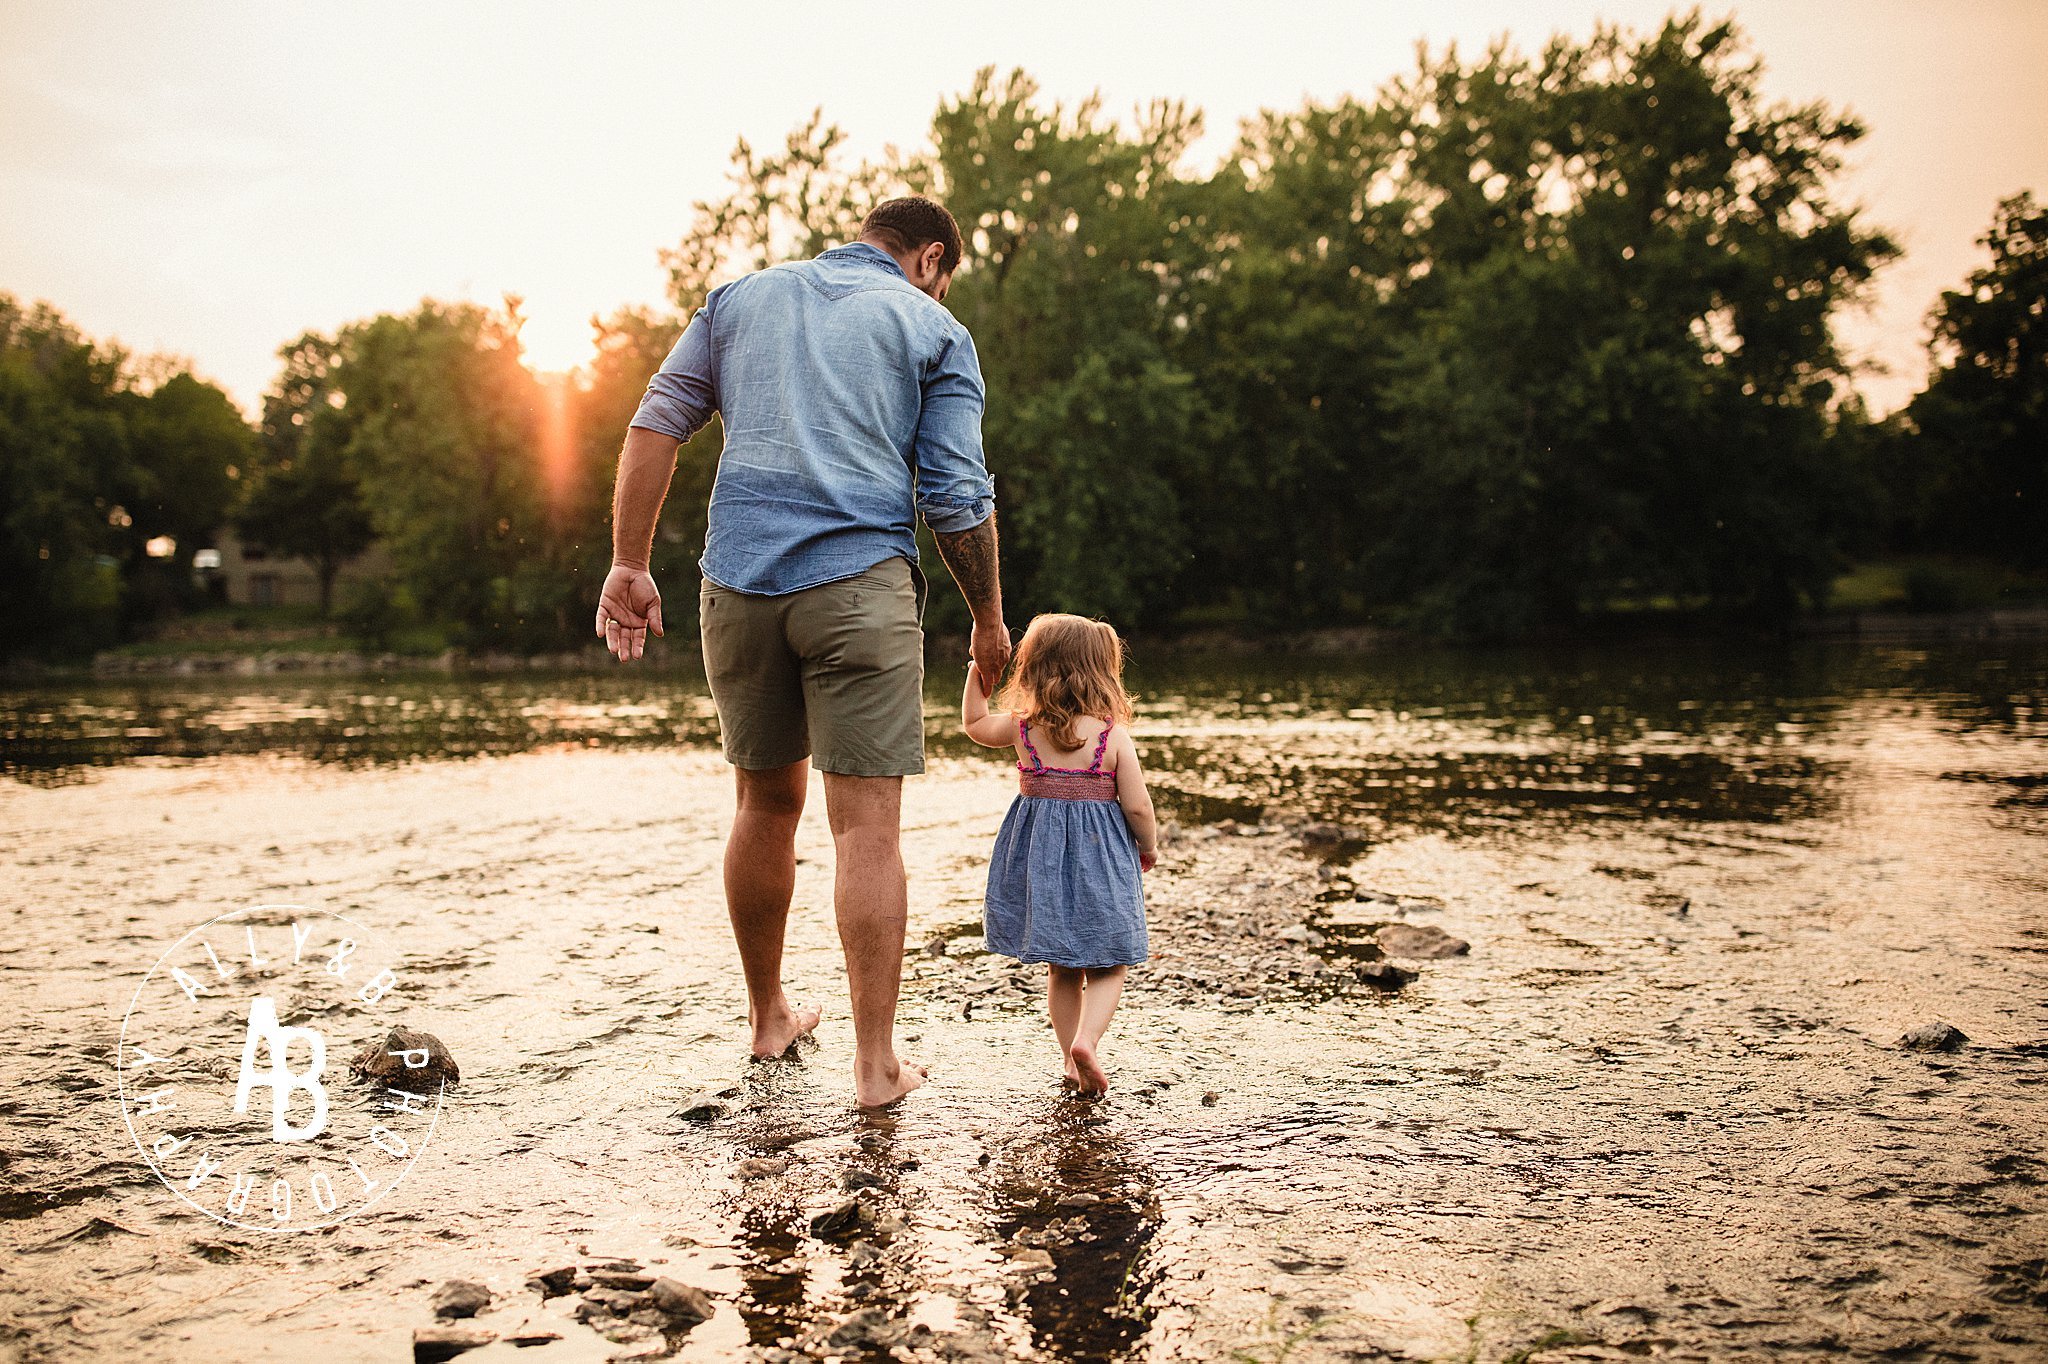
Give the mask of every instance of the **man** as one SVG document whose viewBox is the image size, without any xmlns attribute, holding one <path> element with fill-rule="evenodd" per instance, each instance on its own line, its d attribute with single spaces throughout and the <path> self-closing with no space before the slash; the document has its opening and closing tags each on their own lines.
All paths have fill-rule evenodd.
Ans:
<svg viewBox="0 0 2048 1364">
<path fill-rule="evenodd" d="M 641 657 L 648 630 L 662 634 L 660 599 L 649 570 L 654 530 L 681 442 L 719 413 L 726 437 L 710 505 L 700 604 L 704 661 L 737 789 L 737 812 L 723 863 L 726 898 L 747 984 L 754 1056 L 778 1057 L 818 1023 L 817 1010 L 792 1008 L 779 976 L 795 869 L 794 839 L 813 763 L 820 769 L 836 852 L 835 907 L 855 1022 L 855 1097 L 864 1107 L 891 1103 L 924 1082 L 925 1071 L 898 1059 L 893 1040 L 908 902 L 899 838 L 902 777 L 923 771 L 921 623 L 925 591 L 913 532 L 921 513 L 973 615 L 972 650 L 985 692 L 992 689 L 1011 653 L 1000 596 L 993 494 L 980 443 L 985 392 L 971 336 L 941 305 L 962 254 L 961 234 L 949 211 L 923 196 L 888 200 L 866 218 L 858 241 L 812 259 L 760 271 L 712 291 L 649 385 L 626 438 L 615 487 L 614 563 L 603 588 L 596 626 L 620 661 Z"/>
</svg>

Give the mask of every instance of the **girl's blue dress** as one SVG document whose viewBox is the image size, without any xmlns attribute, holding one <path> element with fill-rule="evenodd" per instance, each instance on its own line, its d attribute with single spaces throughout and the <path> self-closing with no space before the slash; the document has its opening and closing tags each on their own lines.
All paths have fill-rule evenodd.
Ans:
<svg viewBox="0 0 2048 1364">
<path fill-rule="evenodd" d="M 1018 734 L 1030 761 L 1018 763 L 1020 789 L 1001 826 L 990 861 L 985 906 L 985 937 L 989 950 L 1027 962 L 1093 969 L 1140 963 L 1148 956 L 1138 849 L 1116 797 L 1115 774 L 1101 769 L 1109 733 L 1106 727 L 1088 769 L 1048 768 L 1041 760 L 1021 719 Z"/>
</svg>

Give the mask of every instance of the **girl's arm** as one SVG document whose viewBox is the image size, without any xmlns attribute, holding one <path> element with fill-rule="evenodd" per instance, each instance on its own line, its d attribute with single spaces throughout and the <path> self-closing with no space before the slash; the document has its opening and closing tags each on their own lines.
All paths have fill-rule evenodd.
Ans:
<svg viewBox="0 0 2048 1364">
<path fill-rule="evenodd" d="M 1134 743 L 1127 730 L 1120 728 L 1115 732 L 1114 744 L 1116 755 L 1115 771 L 1118 801 L 1133 834 L 1139 852 L 1141 869 L 1148 871 L 1156 865 L 1158 849 L 1158 825 L 1152 801 L 1144 781 Z"/>
<path fill-rule="evenodd" d="M 987 695 L 983 692 L 976 664 L 969 662 L 962 702 L 962 723 L 965 734 L 980 745 L 993 748 L 1013 746 L 1016 738 L 1015 720 L 1006 712 L 990 712 Z"/>
</svg>

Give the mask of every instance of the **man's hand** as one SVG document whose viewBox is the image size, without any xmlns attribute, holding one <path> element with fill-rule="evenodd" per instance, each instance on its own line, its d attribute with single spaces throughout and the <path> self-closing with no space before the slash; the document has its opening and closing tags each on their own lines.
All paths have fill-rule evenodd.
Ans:
<svg viewBox="0 0 2048 1364">
<path fill-rule="evenodd" d="M 663 636 L 660 595 L 651 574 L 644 569 L 615 564 L 610 571 L 603 587 L 596 615 L 596 633 L 604 638 L 607 649 L 623 662 L 641 658 L 648 631 Z"/>
<path fill-rule="evenodd" d="M 974 625 L 971 642 L 971 655 L 980 679 L 983 696 L 991 695 L 1008 664 L 1011 654 L 1011 643 L 1008 628 L 998 616 L 993 622 L 977 621 Z"/>
</svg>

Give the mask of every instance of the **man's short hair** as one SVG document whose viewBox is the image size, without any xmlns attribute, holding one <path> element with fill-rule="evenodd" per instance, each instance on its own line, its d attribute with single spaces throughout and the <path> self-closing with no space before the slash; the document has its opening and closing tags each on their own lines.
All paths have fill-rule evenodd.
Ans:
<svg viewBox="0 0 2048 1364">
<path fill-rule="evenodd" d="M 861 236 L 878 236 L 897 254 L 912 254 L 934 241 L 943 244 L 944 252 L 940 264 L 940 274 L 951 274 L 957 267 L 963 255 L 963 241 L 957 221 L 947 209 L 928 197 L 917 195 L 891 199 L 880 204 L 869 213 L 861 225 Z"/>
</svg>

